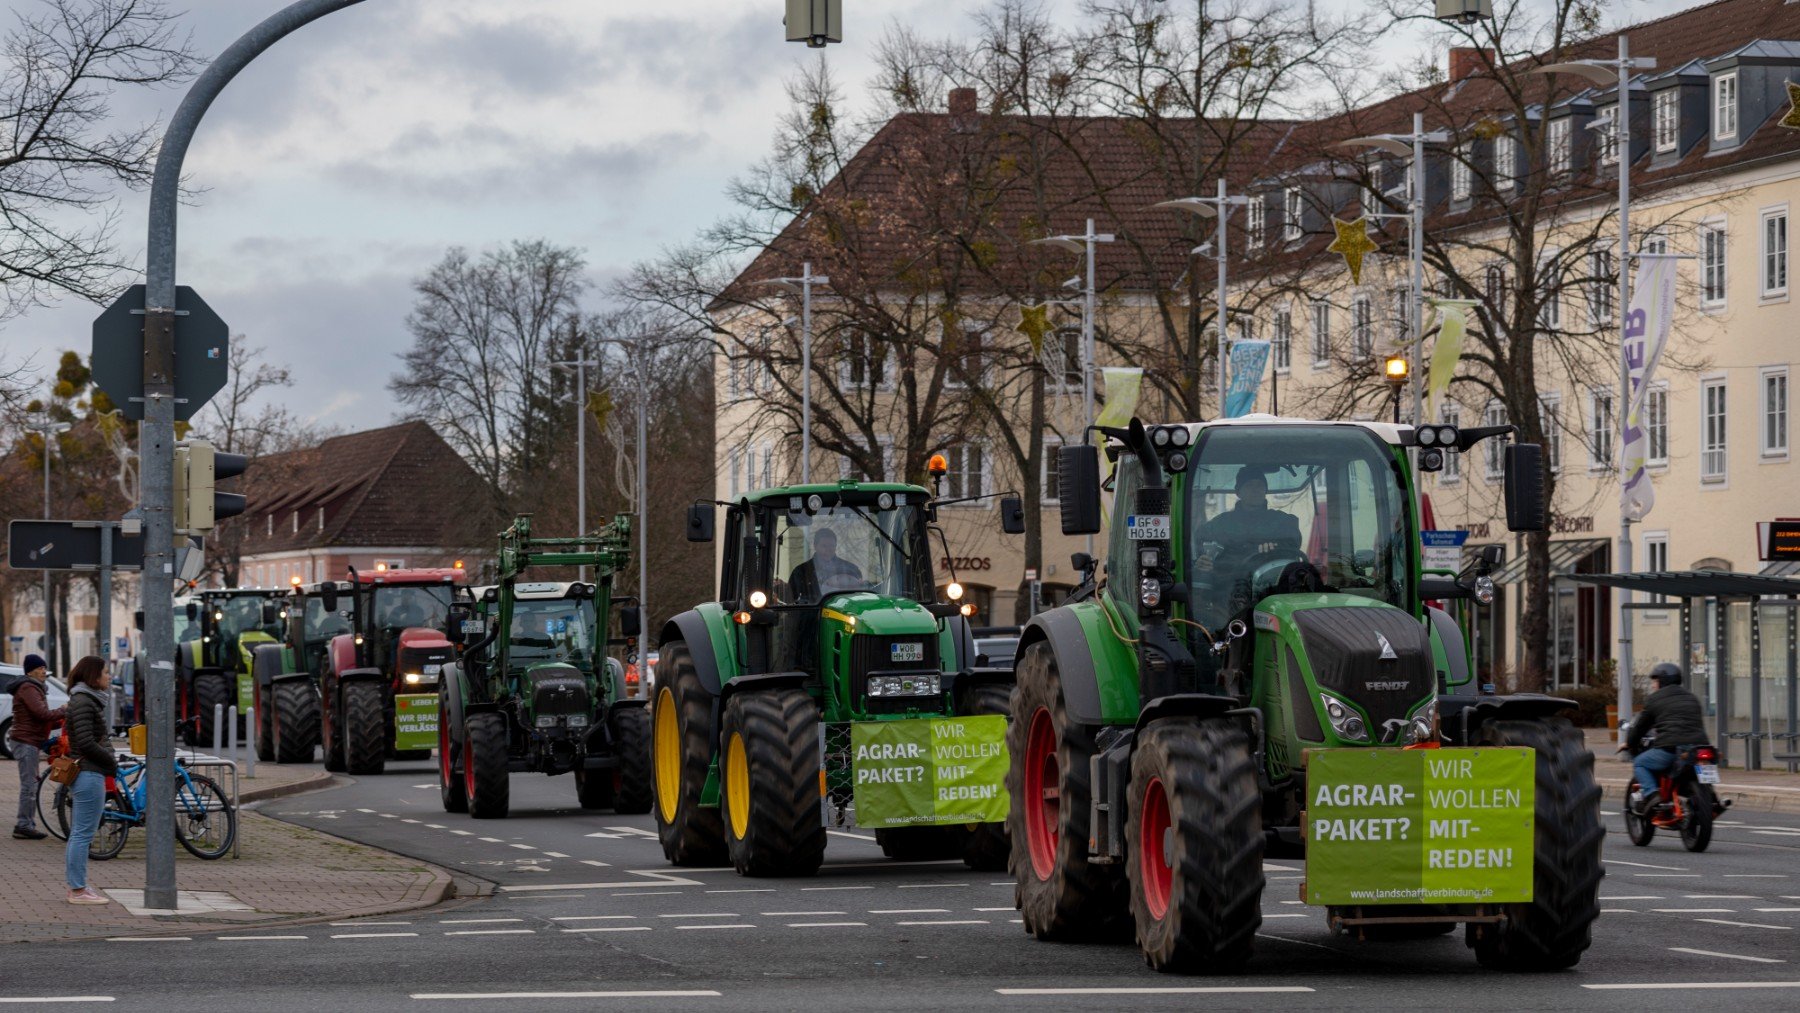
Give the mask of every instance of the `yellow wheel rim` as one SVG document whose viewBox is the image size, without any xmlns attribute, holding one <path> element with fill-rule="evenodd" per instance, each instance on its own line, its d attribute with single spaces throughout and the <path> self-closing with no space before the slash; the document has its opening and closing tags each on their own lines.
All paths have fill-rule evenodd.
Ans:
<svg viewBox="0 0 1800 1013">
<path fill-rule="evenodd" d="M 663 822 L 673 824 L 677 812 L 681 778 L 681 748 L 675 701 L 671 690 L 665 687 L 659 690 L 654 709 L 653 742 L 656 793 Z"/>
<path fill-rule="evenodd" d="M 732 832 L 737 839 L 743 839 L 747 835 L 749 811 L 750 782 L 745 744 L 741 733 L 733 731 L 729 741 L 726 762 L 727 805 Z"/>
</svg>

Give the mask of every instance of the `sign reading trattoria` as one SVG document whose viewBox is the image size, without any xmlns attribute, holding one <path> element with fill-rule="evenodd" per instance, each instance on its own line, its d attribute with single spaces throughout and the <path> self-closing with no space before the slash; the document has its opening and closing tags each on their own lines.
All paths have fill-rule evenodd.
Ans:
<svg viewBox="0 0 1800 1013">
<path fill-rule="evenodd" d="M 426 694 L 404 694 L 395 696 L 396 750 L 432 749 L 438 745 L 438 697 L 436 693 Z"/>
<path fill-rule="evenodd" d="M 1307 752 L 1306 869 L 1305 898 L 1308 904 L 1335 905 L 1512 903 L 1532 900 L 1536 755 L 1530 748 L 1495 748 L 1430 750 L 1340 749 Z"/>
<path fill-rule="evenodd" d="M 852 761 L 856 825 L 869 829 L 1004 821 L 1008 810 L 1008 796 L 1004 784 L 1008 763 L 1005 741 L 1006 719 L 1002 714 L 958 717 L 859 722 L 852 725 Z"/>
</svg>

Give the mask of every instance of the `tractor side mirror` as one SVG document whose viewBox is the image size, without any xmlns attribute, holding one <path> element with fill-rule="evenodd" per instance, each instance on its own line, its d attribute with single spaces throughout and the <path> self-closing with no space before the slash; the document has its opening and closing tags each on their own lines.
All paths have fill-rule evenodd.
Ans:
<svg viewBox="0 0 1800 1013">
<path fill-rule="evenodd" d="M 1487 545 L 1477 550 L 1475 574 L 1480 575 L 1486 575 L 1504 563 L 1505 551 L 1502 545 Z"/>
<path fill-rule="evenodd" d="M 1001 523 L 1003 532 L 1007 534 L 1023 534 L 1027 530 L 1022 497 L 1010 496 L 1001 499 Z"/>
<path fill-rule="evenodd" d="M 621 635 L 628 638 L 634 638 L 641 635 L 642 625 L 642 617 L 641 608 L 637 606 L 627 606 L 619 608 L 619 616 Z"/>
<path fill-rule="evenodd" d="M 144 612 L 141 608 L 133 612 L 133 624 L 136 629 L 140 631 L 144 630 L 145 623 Z"/>
<path fill-rule="evenodd" d="M 185 611 L 186 619 L 191 622 L 196 621 L 200 618 L 200 611 L 198 603 L 190 602 L 185 605 Z"/>
<path fill-rule="evenodd" d="M 1062 533 L 1066 535 L 1085 535 L 1098 533 L 1101 529 L 1101 505 L 1098 455 L 1095 447 L 1089 444 L 1063 446 L 1059 448 L 1059 495 Z"/>
<path fill-rule="evenodd" d="M 1505 478 L 1504 483 L 1505 503 L 1508 529 L 1515 532 L 1544 530 L 1547 525 L 1547 504 L 1545 492 L 1545 477 L 1542 445 L 1515 443 L 1504 447 Z"/>
<path fill-rule="evenodd" d="M 327 612 L 337 612 L 339 605 L 338 597 L 334 581 L 321 584 L 320 597 L 322 608 Z"/>
<path fill-rule="evenodd" d="M 1077 572 L 1085 573 L 1093 567 L 1095 557 L 1084 551 L 1077 551 L 1071 555 L 1071 565 Z"/>
<path fill-rule="evenodd" d="M 714 535 L 715 513 L 713 503 L 694 503 L 688 508 L 686 537 L 689 542 L 704 543 L 713 541 Z"/>
</svg>

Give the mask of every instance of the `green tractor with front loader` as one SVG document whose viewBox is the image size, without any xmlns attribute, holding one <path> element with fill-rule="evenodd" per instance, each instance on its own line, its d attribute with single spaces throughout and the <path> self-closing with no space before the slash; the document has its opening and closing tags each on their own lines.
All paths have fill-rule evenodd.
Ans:
<svg viewBox="0 0 1800 1013">
<path fill-rule="evenodd" d="M 630 814 L 646 813 L 651 807 L 650 727 L 646 701 L 627 697 L 622 663 L 606 654 L 615 575 L 628 563 L 631 518 L 620 514 L 596 536 L 545 539 L 532 537 L 530 515 L 522 515 L 502 534 L 497 584 L 469 589 L 453 606 L 449 634 L 458 658 L 444 667 L 437 722 L 441 802 L 446 812 L 466 812 L 475 818 L 505 818 L 510 810 L 510 776 L 512 772 L 572 773 L 581 807 Z M 521 581 L 521 576 L 534 567 L 592 567 L 594 581 Z M 641 623 L 637 607 L 618 608 L 623 637 L 636 637 Z"/>
<path fill-rule="evenodd" d="M 845 481 L 760 490 L 728 503 L 696 502 L 687 516 L 689 541 L 713 541 L 717 505 L 726 507 L 721 598 L 673 617 L 659 632 L 660 659 L 652 709 L 657 828 L 666 857 L 677 866 L 733 865 L 741 875 L 810 876 L 821 866 L 828 828 L 871 828 L 887 857 L 904 860 L 962 859 L 974 869 L 1005 868 L 1004 736 L 1012 673 L 1006 668 L 979 666 L 968 620 L 974 611 L 951 574 L 940 601 L 930 541 L 938 508 L 959 500 L 939 500 L 917 485 Z M 1002 526 L 1009 534 L 1023 531 L 1023 508 L 1010 496 L 1002 501 Z"/>
<path fill-rule="evenodd" d="M 1059 458 L 1063 531 L 1107 534 L 1105 566 L 1077 555 L 1088 576 L 1069 603 L 1034 618 L 1022 634 L 1009 742 L 1012 862 L 1025 929 L 1044 940 L 1135 935 L 1149 966 L 1179 973 L 1232 973 L 1249 960 L 1261 920 L 1265 856 L 1305 858 L 1298 900 L 1325 908 L 1333 930 L 1358 938 L 1421 938 L 1463 927 L 1481 965 L 1518 971 L 1570 967 L 1579 961 L 1597 915 L 1602 831 L 1592 755 L 1562 713 L 1571 702 L 1534 694 L 1504 696 L 1474 682 L 1459 626 L 1429 601 L 1492 599 L 1486 556 L 1471 579 L 1423 574 L 1416 477 L 1485 440 L 1508 440 L 1513 429 L 1294 420 L 1257 415 L 1211 423 L 1096 428 L 1111 467 L 1112 506 L 1103 522 L 1100 449 L 1092 443 L 1062 448 Z M 1500 450 L 1509 528 L 1536 531 L 1545 524 L 1542 448 L 1509 442 Z"/>
</svg>

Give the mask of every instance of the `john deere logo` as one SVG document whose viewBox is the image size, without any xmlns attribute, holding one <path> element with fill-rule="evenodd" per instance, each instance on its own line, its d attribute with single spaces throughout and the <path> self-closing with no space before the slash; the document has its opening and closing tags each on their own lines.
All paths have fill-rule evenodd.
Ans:
<svg viewBox="0 0 1800 1013">
<path fill-rule="evenodd" d="M 1379 660 L 1397 660 L 1397 655 L 1388 639 L 1382 634 L 1378 632 L 1375 635 L 1380 647 Z"/>
</svg>

